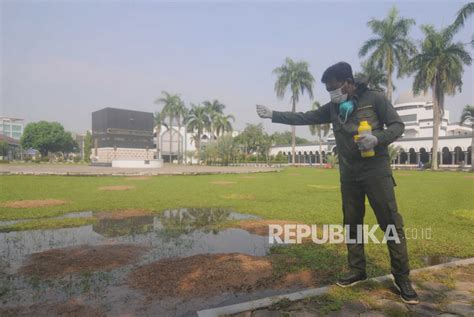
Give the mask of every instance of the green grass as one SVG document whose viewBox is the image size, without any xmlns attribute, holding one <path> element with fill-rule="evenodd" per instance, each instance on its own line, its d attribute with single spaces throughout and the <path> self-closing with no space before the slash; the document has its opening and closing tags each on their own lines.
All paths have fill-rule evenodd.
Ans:
<svg viewBox="0 0 474 317">
<path fill-rule="evenodd" d="M 286 168 L 282 172 L 252 174 L 256 179 L 247 179 L 240 175 L 159 176 L 144 180 L 134 180 L 123 177 L 33 176 L 0 176 L 0 203 L 13 200 L 42 199 L 52 198 L 66 200 L 67 204 L 53 207 L 18 209 L 0 207 L 0 220 L 54 217 L 76 211 L 109 211 L 131 208 L 139 208 L 159 212 L 166 209 L 192 207 L 217 207 L 234 209 L 239 212 L 257 215 L 267 219 L 291 220 L 309 224 L 342 224 L 341 201 L 339 187 L 339 174 L 337 170 L 306 168 Z M 474 257 L 474 241 L 472 233 L 474 206 L 474 182 L 467 174 L 457 172 L 395 171 L 397 202 L 407 228 L 415 228 L 420 231 L 431 227 L 431 239 L 408 240 L 411 268 L 423 266 L 420 256 L 439 255 L 461 257 Z M 311 245 L 296 245 L 285 249 L 277 248 L 272 252 L 283 253 L 286 257 L 297 259 L 290 265 L 285 265 L 286 269 L 293 271 L 307 268 L 340 271 L 345 262 L 345 247 L 332 245 L 317 246 Z M 389 259 L 386 245 L 367 244 L 366 248 L 370 276 L 389 273 Z M 68 219 L 56 220 L 45 219 L 13 225 L 15 230 L 23 230 L 54 227 L 78 226 L 92 219 Z M 99 191 L 100 186 L 131 185 L 136 187 L 126 191 Z M 369 224 L 377 223 L 372 211 L 368 206 L 365 222 Z M 216 180 L 232 181 L 236 184 L 218 185 L 209 183 Z"/>
<path fill-rule="evenodd" d="M 6 232 L 19 231 L 30 230 L 45 229 L 66 228 L 82 226 L 96 223 L 97 219 L 92 217 L 88 217 L 86 218 L 76 218 L 54 219 L 42 219 L 32 220 L 5 226 L 0 227 L 0 232 Z"/>
</svg>

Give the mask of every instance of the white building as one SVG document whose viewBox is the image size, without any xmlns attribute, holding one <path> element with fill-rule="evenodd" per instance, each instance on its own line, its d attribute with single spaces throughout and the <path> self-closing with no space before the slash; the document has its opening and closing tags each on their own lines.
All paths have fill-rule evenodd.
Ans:
<svg viewBox="0 0 474 317">
<path fill-rule="evenodd" d="M 8 159 L 6 160 L 21 159 L 22 157 L 22 152 L 20 142 L 20 140 L 24 130 L 23 119 L 8 117 L 0 117 L 0 142 L 7 142 L 8 148 L 6 155 L 2 156 L 0 152 L 0 160 Z"/>
<path fill-rule="evenodd" d="M 23 133 L 24 128 L 23 123 L 23 119 L 8 117 L 0 117 L 0 134 L 11 138 L 19 141 Z"/>
<path fill-rule="evenodd" d="M 179 153 L 179 157 L 183 162 L 188 163 L 196 164 L 199 162 L 195 156 L 196 154 L 196 147 L 194 139 L 195 133 L 187 132 L 185 126 L 178 127 L 177 125 L 169 129 L 162 125 L 159 138 L 156 135 L 156 127 L 154 133 L 154 140 L 155 146 L 159 141 L 160 158 L 162 158 L 164 162 L 170 162 L 170 152 L 171 154 L 171 162 L 177 162 Z M 210 133 L 204 132 L 201 138 L 201 151 L 210 141 Z M 236 131 L 232 131 L 231 133 L 233 137 L 237 136 L 240 132 Z M 185 155 L 189 151 L 194 151 L 194 155 Z M 170 139 L 171 141 L 171 150 L 170 147 Z"/>
<path fill-rule="evenodd" d="M 405 131 L 401 138 L 392 144 L 400 148 L 400 152 L 397 158 L 395 159 L 394 164 L 418 164 L 420 161 L 424 163 L 431 161 L 431 157 L 433 130 L 433 103 L 430 95 L 426 95 L 414 96 L 412 92 L 405 92 L 395 101 L 394 106 L 401 118 L 405 124 Z M 458 123 L 451 123 L 449 120 L 449 111 L 446 109 L 440 127 L 438 143 L 439 154 L 438 154 L 440 165 L 444 165 L 448 167 L 471 164 L 471 153 L 470 155 L 472 133 L 470 123 L 466 123 L 462 125 Z M 320 157 L 322 157 L 324 163 L 327 153 L 337 153 L 337 150 L 334 137 L 331 131 L 323 144 L 322 151 L 320 156 L 319 144 L 317 143 L 296 146 L 296 154 L 295 163 L 307 164 L 316 162 L 320 162 Z M 275 155 L 280 152 L 291 160 L 291 145 L 278 145 L 271 148 L 270 154 Z"/>
</svg>

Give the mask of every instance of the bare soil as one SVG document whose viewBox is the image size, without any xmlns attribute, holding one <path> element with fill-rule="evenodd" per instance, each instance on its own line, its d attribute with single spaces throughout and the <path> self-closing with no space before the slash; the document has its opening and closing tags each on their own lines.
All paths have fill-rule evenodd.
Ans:
<svg viewBox="0 0 474 317">
<path fill-rule="evenodd" d="M 93 246 L 87 245 L 56 249 L 49 250 L 33 254 L 26 260 L 26 264 L 19 269 L 19 273 L 30 276 L 37 276 L 41 278 L 58 277 L 64 276 L 72 273 L 100 271 L 109 271 L 114 268 L 126 265 L 135 261 L 149 249 L 149 247 L 123 244 L 107 245 Z"/>
<path fill-rule="evenodd" d="M 62 205 L 66 203 L 67 202 L 63 200 L 53 199 L 44 199 L 40 200 L 27 200 L 9 201 L 2 204 L 3 207 L 16 208 L 34 208 Z"/>
<path fill-rule="evenodd" d="M 135 217 L 149 216 L 154 214 L 150 211 L 138 209 L 125 209 L 127 210 L 122 210 L 106 212 L 99 212 L 94 214 L 94 216 L 98 219 L 115 219 L 117 220 Z"/>
<path fill-rule="evenodd" d="M 109 186 L 99 187 L 99 190 L 110 191 L 120 191 L 129 190 L 135 188 L 135 186 L 121 185 L 118 185 L 114 186 Z"/>
<path fill-rule="evenodd" d="M 315 273 L 308 270 L 294 273 L 287 273 L 281 276 L 275 275 L 273 271 L 273 258 L 269 256 L 254 256 L 238 253 L 228 254 L 206 254 L 180 258 L 164 259 L 138 268 L 131 273 L 128 278 L 128 284 L 133 288 L 139 289 L 151 296 L 166 297 L 180 297 L 185 298 L 213 296 L 225 292 L 250 292 L 261 289 L 280 289 L 294 287 L 310 287 L 319 284 L 320 280 Z"/>
</svg>

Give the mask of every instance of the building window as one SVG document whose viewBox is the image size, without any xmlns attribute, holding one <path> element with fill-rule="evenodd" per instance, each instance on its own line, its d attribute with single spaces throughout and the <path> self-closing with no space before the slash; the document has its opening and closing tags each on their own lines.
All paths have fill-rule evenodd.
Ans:
<svg viewBox="0 0 474 317">
<path fill-rule="evenodd" d="M 403 122 L 416 122 L 417 120 L 417 114 L 410 114 L 408 115 L 401 115 L 400 117 Z"/>
</svg>

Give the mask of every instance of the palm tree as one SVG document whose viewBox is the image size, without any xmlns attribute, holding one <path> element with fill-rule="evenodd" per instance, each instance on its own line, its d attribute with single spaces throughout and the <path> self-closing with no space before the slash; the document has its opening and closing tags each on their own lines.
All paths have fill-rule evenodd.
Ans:
<svg viewBox="0 0 474 317">
<path fill-rule="evenodd" d="M 218 115 L 222 115 L 225 107 L 225 105 L 219 102 L 219 101 L 215 99 L 211 102 L 212 101 L 205 101 L 202 103 L 206 109 L 210 118 L 210 130 L 209 128 L 211 142 L 212 141 L 214 140 L 215 120 Z"/>
<path fill-rule="evenodd" d="M 463 65 L 470 65 L 472 61 L 471 56 L 465 51 L 462 43 L 452 43 L 453 34 L 448 28 L 437 32 L 432 25 L 425 25 L 421 27 L 425 37 L 421 47 L 421 52 L 410 61 L 410 65 L 411 71 L 415 73 L 415 78 L 413 84 L 413 90 L 416 95 L 422 91 L 426 93 L 431 88 L 433 99 L 433 148 L 431 169 L 436 170 L 438 167 L 438 144 L 439 128 L 441 119 L 444 114 L 444 100 L 445 94 L 454 95 L 456 90 L 461 91 L 462 83 Z"/>
<path fill-rule="evenodd" d="M 363 57 L 367 55 L 369 51 L 374 50 L 369 58 L 369 63 L 385 70 L 387 77 L 387 97 L 391 102 L 392 98 L 392 75 L 396 68 L 398 78 L 405 74 L 405 66 L 412 55 L 416 54 L 416 47 L 408 37 L 410 27 L 415 24 L 415 20 L 398 17 L 398 12 L 395 6 L 389 12 L 387 17 L 382 20 L 371 19 L 367 24 L 376 36 L 370 39 L 364 43 L 359 52 L 359 57 Z"/>
<path fill-rule="evenodd" d="M 319 145 L 320 164 L 321 166 L 323 165 L 322 156 L 322 141 L 323 139 L 329 131 L 330 129 L 330 124 L 319 124 L 317 125 L 310 125 L 309 128 L 311 135 L 318 135 Z M 315 110 L 320 108 L 321 107 L 319 102 L 315 101 L 312 106 L 312 110 Z"/>
<path fill-rule="evenodd" d="M 292 108 L 292 112 L 296 112 L 296 104 L 299 100 L 299 96 L 304 94 L 306 90 L 311 100 L 313 97 L 313 92 L 314 78 L 308 69 L 310 65 L 304 61 L 294 62 L 291 58 L 287 57 L 283 65 L 274 69 L 273 73 L 277 75 L 277 80 L 275 84 L 275 90 L 278 98 L 283 99 L 288 88 L 291 94 Z M 296 164 L 295 163 L 295 126 L 292 126 L 292 165 Z"/>
<path fill-rule="evenodd" d="M 328 154 L 327 157 L 327 162 L 330 167 L 330 168 L 334 168 L 339 162 L 338 161 L 338 154 Z"/>
<path fill-rule="evenodd" d="M 169 123 L 168 129 L 170 130 L 170 134 L 169 157 L 169 162 L 172 163 L 172 152 L 173 130 L 173 120 L 176 116 L 176 110 L 181 100 L 177 94 L 171 94 L 163 90 L 161 94 L 165 96 L 160 98 L 155 101 L 156 104 L 164 104 L 161 114 L 163 118 L 168 117 Z"/>
<path fill-rule="evenodd" d="M 191 158 L 190 165 L 192 165 L 192 157 L 195 157 L 196 153 L 196 151 L 190 150 L 189 150 L 185 152 L 185 157 L 187 158 Z"/>
<path fill-rule="evenodd" d="M 156 147 L 157 153 L 156 157 L 157 159 L 160 158 L 160 147 L 159 149 L 161 131 L 161 127 L 164 126 L 167 128 L 165 129 L 169 129 L 168 125 L 165 123 L 164 118 L 160 112 L 155 112 L 154 117 L 154 121 L 156 133 L 157 140 Z"/>
<path fill-rule="evenodd" d="M 386 73 L 384 72 L 382 68 L 378 67 L 372 63 L 367 61 L 362 64 L 362 71 L 355 73 L 354 78 L 358 81 L 365 83 L 368 87 L 368 88 L 382 91 L 386 91 L 388 81 Z M 392 90 L 395 91 L 396 87 L 392 84 Z"/>
<path fill-rule="evenodd" d="M 205 129 L 209 127 L 210 121 L 206 107 L 199 105 L 191 104 L 191 108 L 187 117 L 187 124 L 188 132 L 195 132 L 192 138 L 195 144 L 196 150 L 196 155 L 199 161 L 200 157 L 200 153 L 201 139 L 203 133 Z"/>
<path fill-rule="evenodd" d="M 474 171 L 474 166 L 473 162 L 474 154 L 474 106 L 468 105 L 466 105 L 463 110 L 462 115 L 461 113 L 460 125 L 461 125 L 467 121 L 471 123 L 471 132 L 472 137 L 471 142 L 471 171 Z M 464 159 L 467 161 L 467 158 Z"/>
<path fill-rule="evenodd" d="M 451 33 L 456 33 L 459 29 L 463 27 L 468 17 L 474 13 L 474 2 L 470 2 L 465 5 L 457 12 L 457 16 L 455 20 L 452 25 L 448 26 Z"/>
<path fill-rule="evenodd" d="M 214 126 L 217 137 L 226 132 L 232 132 L 233 128 L 232 127 L 231 119 L 234 123 L 236 118 L 232 115 L 217 115 L 215 119 Z"/>
<path fill-rule="evenodd" d="M 179 164 L 182 160 L 181 149 L 182 141 L 180 137 L 181 135 L 181 127 L 182 123 L 184 123 L 187 116 L 189 110 L 187 108 L 184 102 L 180 99 L 175 109 L 175 114 L 177 115 L 178 129 L 178 162 Z"/>
<path fill-rule="evenodd" d="M 392 163 L 393 163 L 396 158 L 397 160 L 398 155 L 400 152 L 401 147 L 400 146 L 396 146 L 392 144 L 391 143 L 388 147 L 389 156 L 391 164 Z"/>
</svg>

